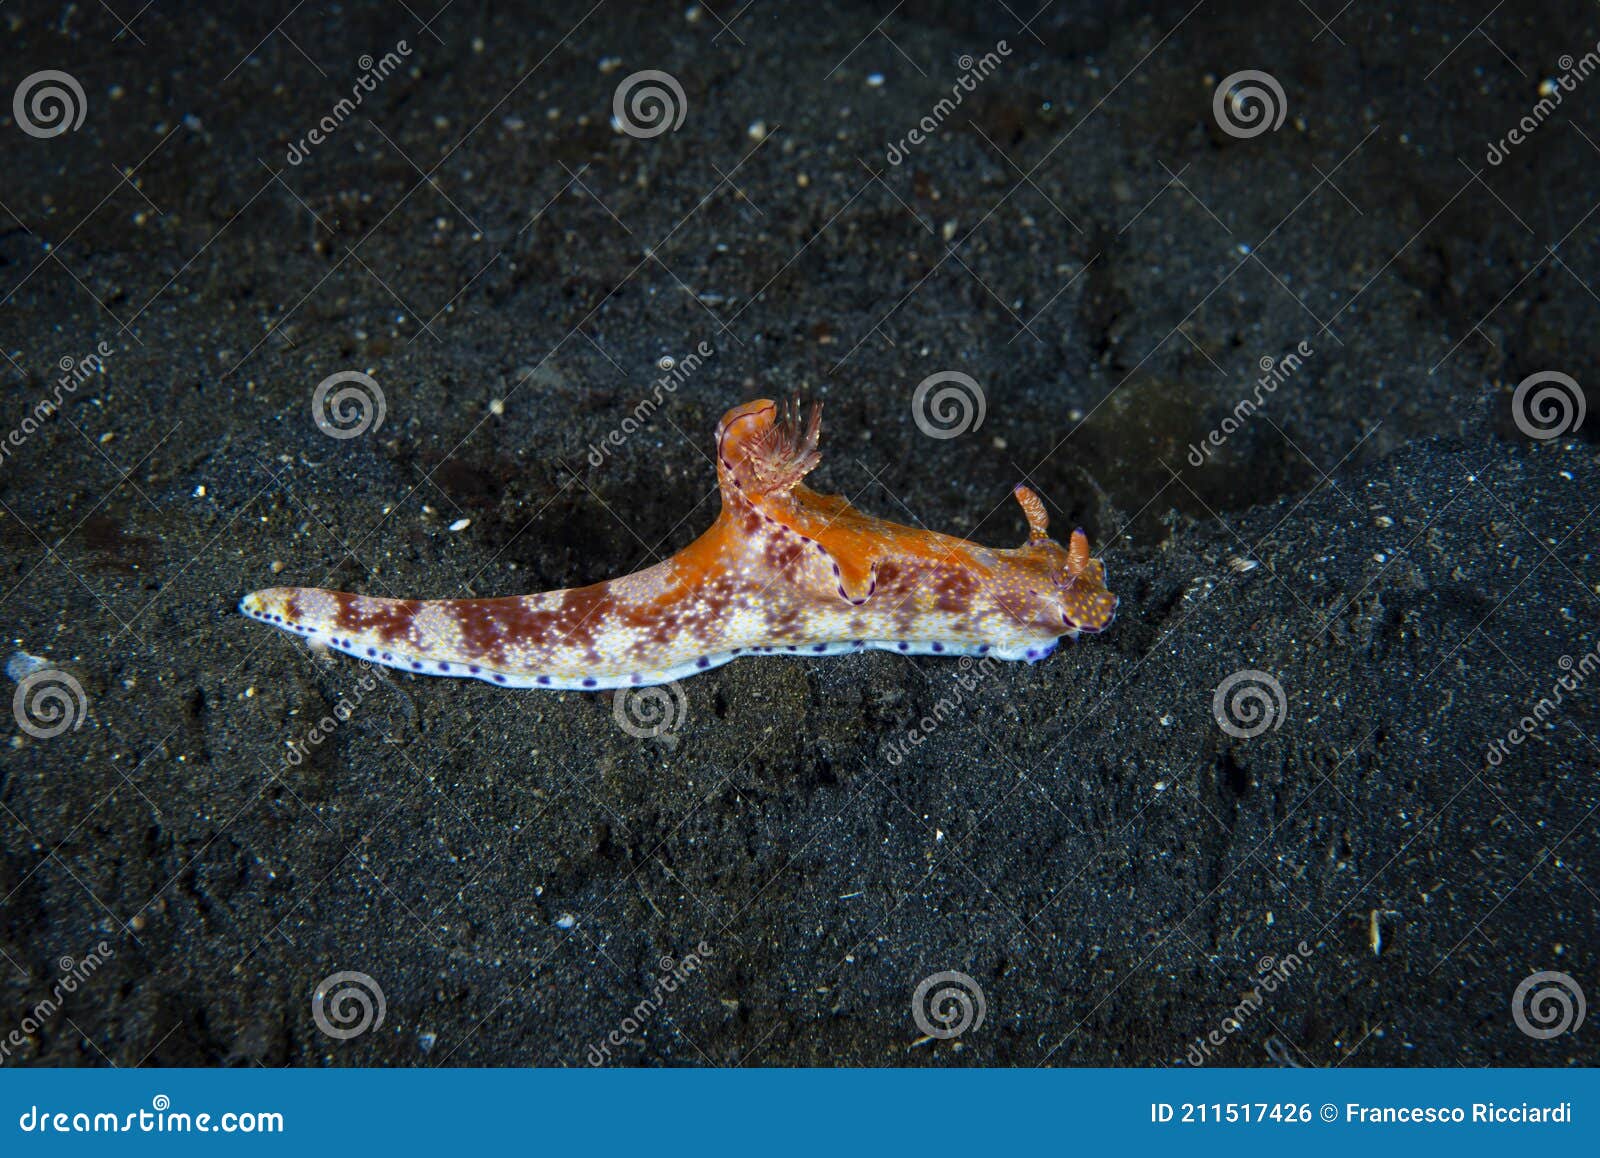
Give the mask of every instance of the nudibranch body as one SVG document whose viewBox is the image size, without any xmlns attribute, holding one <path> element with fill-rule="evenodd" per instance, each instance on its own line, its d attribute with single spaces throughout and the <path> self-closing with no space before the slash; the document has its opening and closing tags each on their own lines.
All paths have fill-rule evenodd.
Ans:
<svg viewBox="0 0 1600 1158">
<path fill-rule="evenodd" d="M 1053 653 L 1059 638 L 1100 631 L 1112 621 L 1118 601 L 1104 586 L 1104 569 L 1079 529 L 1065 548 L 1048 537 L 1044 503 L 1027 487 L 1014 488 L 1030 527 L 1029 541 L 1017 549 L 990 549 L 959 538 L 888 522 L 856 511 L 844 498 L 815 493 L 800 481 L 819 463 L 820 407 L 803 420 L 798 410 L 760 399 L 726 413 L 716 431 L 722 511 L 710 529 L 674 556 L 634 574 L 584 587 L 506 598 L 421 600 L 379 598 L 315 588 L 271 588 L 247 594 L 239 607 L 246 615 L 365 660 L 421 674 L 476 678 L 501 686 L 593 690 L 667 683 L 749 654 L 836 655 L 877 648 L 906 654 L 987 655 L 998 659 L 1038 661 Z"/>
</svg>

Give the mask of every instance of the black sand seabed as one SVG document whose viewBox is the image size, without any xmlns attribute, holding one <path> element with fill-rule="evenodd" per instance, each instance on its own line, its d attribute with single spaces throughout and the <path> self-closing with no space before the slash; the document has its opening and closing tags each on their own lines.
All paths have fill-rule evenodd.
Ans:
<svg viewBox="0 0 1600 1158">
<path fill-rule="evenodd" d="M 1542 1041 L 1518 1029 L 1511 995 L 1535 971 L 1558 970 L 1598 997 L 1600 685 L 1590 678 L 1495 763 L 1487 753 L 1597 647 L 1596 421 L 1546 440 L 1518 429 L 1511 391 L 1533 372 L 1565 372 L 1595 401 L 1600 80 L 1578 81 L 1499 165 L 1485 156 L 1600 39 L 1591 5 L 1397 12 L 1356 4 L 1324 27 L 1304 4 L 1109 4 L 997 5 L 621 5 L 449 6 L 426 28 L 401 5 L 187 11 L 25 4 L 0 10 L 3 96 L 43 69 L 67 71 L 86 94 L 82 126 L 49 139 L 0 130 L 0 425 L 21 433 L 0 458 L 1 621 L 8 646 L 58 665 L 85 693 L 79 727 L 42 740 L 15 726 L 0 765 L 0 1036 L 4 1064 L 1387 1064 L 1593 1064 L 1594 1021 Z M 798 393 L 826 402 L 825 463 L 812 481 L 874 512 L 1010 546 L 1025 532 L 1008 490 L 1027 478 L 1104 552 L 1123 611 L 1107 635 L 968 682 L 938 659 L 743 660 L 683 684 L 683 713 L 655 740 L 624 732 L 608 695 L 517 693 L 385 673 L 317 654 L 234 613 L 243 591 L 291 582 L 394 595 L 513 594 L 630 571 L 692 539 L 715 514 L 710 432 L 731 404 Z M 311 420 L 315 386 L 338 371 L 370 372 L 387 405 L 381 427 L 335 440 Z M 970 374 L 986 400 L 981 428 L 935 440 L 912 419 L 915 385 L 940 370 Z M 985 997 L 983 1024 L 928 1040 L 912 1016 L 917 983 L 945 969 L 966 972 Z M 1212 109 L 1221 78 L 1255 68 L 1283 88 L 1283 125 L 1248 139 L 1225 133 Z M 346 1040 L 317 1029 L 312 993 L 335 972 L 364 972 L 384 993 L 384 1021 Z M 682 125 L 641 139 L 611 125 L 618 84 L 653 68 L 682 86 Z M 1244 669 L 1282 687 L 1273 727 L 1240 739 L 1213 718 L 1214 689 Z M 1312 353 L 1199 468 L 1188 451 L 1302 341 Z M 590 454 L 699 342 L 715 350 L 619 447 Z M 105 364 L 39 422 L 29 416 L 101 342 Z M 348 116 L 334 108 L 387 53 L 400 62 Z M 991 52 L 999 65 L 943 113 L 939 101 Z M 93 953 L 98 968 L 53 1008 L 38 1005 Z M 326 739 L 305 743 L 319 720 L 360 699 Z M 886 160 L 924 116 L 935 130 Z"/>
</svg>

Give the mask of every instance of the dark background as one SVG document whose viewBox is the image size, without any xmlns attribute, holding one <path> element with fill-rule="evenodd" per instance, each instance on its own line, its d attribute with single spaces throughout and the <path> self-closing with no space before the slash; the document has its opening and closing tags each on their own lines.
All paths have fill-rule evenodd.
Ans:
<svg viewBox="0 0 1600 1158">
<path fill-rule="evenodd" d="M 1590 78 L 1498 166 L 1485 153 L 1539 102 L 1539 85 L 1600 40 L 1593 5 L 1162 4 L 446 4 L 185 6 L 112 1 L 0 8 L 0 97 L 43 68 L 69 72 L 87 96 L 82 126 L 46 140 L 0 125 L 0 426 L 18 430 L 70 359 L 108 343 L 106 366 L 0 461 L 0 627 L 9 646 L 55 663 L 85 690 L 79 727 L 45 740 L 11 727 L 0 765 L 0 1036 L 102 939 L 116 955 L 5 1057 L 8 1064 L 583 1064 L 674 961 L 706 942 L 705 966 L 612 1047 L 618 1064 L 1178 1064 L 1258 980 L 1262 959 L 1310 953 L 1212 1057 L 1227 1065 L 1593 1063 L 1600 1024 L 1535 1041 L 1514 1024 L 1511 993 L 1531 972 L 1560 969 L 1596 995 L 1600 686 L 1584 686 L 1498 766 L 1484 755 L 1597 640 L 1596 420 L 1544 441 L 1515 424 L 1511 391 L 1529 373 L 1565 372 L 1592 395 L 1600 303 L 1600 78 Z M 811 481 L 876 513 L 1012 547 L 1026 532 L 1008 491 L 1028 479 L 1065 527 L 1086 526 L 1123 601 L 1115 628 L 1035 666 L 1004 666 L 900 764 L 892 749 L 957 686 L 954 663 L 877 654 L 829 660 L 746 659 L 689 681 L 671 733 L 639 740 L 616 725 L 612 696 L 523 692 L 388 674 L 304 761 L 285 757 L 365 674 L 235 614 L 242 592 L 283 582 L 415 597 L 519 593 L 619 575 L 687 543 L 716 513 L 710 435 L 728 406 L 794 393 L 825 400 L 824 464 Z M 925 1040 L 911 1017 L 916 983 L 943 969 L 967 972 L 986 994 L 986 1021 L 953 1040 Z M 311 421 L 317 382 L 346 369 L 370 372 L 387 400 L 382 427 L 339 441 Z M 686 95 L 679 129 L 641 140 L 611 126 L 616 87 L 640 69 L 671 73 Z M 387 1000 L 383 1024 L 343 1042 L 316 1029 L 311 994 L 337 970 L 370 974 Z M 927 374 L 958 370 L 981 384 L 984 425 L 943 441 L 918 430 L 910 395 Z M 1223 131 L 1211 103 L 1223 76 L 1261 69 L 1284 90 L 1283 125 L 1247 140 Z M 1284 689 L 1277 727 L 1241 740 L 1213 719 L 1213 689 L 1248 668 Z M 716 354 L 599 467 L 587 452 L 650 394 L 658 360 L 706 341 Z M 1205 466 L 1186 460 L 1274 359 L 1306 341 L 1316 352 Z M 1011 54 L 902 164 L 885 155 L 999 39 Z M 299 165 L 287 153 L 400 40 L 406 62 Z"/>
</svg>

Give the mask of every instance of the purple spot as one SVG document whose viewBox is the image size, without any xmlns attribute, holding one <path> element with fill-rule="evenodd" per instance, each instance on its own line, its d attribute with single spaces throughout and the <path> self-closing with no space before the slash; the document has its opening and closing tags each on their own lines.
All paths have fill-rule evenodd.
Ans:
<svg viewBox="0 0 1600 1158">
<path fill-rule="evenodd" d="M 507 681 L 505 676 L 496 674 L 493 678 L 494 678 L 495 682 L 503 684 Z"/>
<path fill-rule="evenodd" d="M 537 682 L 542 685 L 548 686 L 551 681 L 551 677 L 547 676 L 537 676 Z"/>
<path fill-rule="evenodd" d="M 931 644 L 932 652 L 939 653 L 944 651 L 944 645 L 941 643 L 936 641 Z"/>
<path fill-rule="evenodd" d="M 901 642 L 897 644 L 898 649 L 902 652 L 908 651 L 909 643 Z"/>
<path fill-rule="evenodd" d="M 597 685 L 597 680 L 591 677 L 592 678 L 586 678 L 582 681 L 584 687 L 593 687 Z"/>
<path fill-rule="evenodd" d="M 817 653 L 822 653 L 826 651 L 827 644 L 815 644 L 812 650 Z"/>
<path fill-rule="evenodd" d="M 702 657 L 696 661 L 696 667 L 703 669 L 710 666 L 710 660 L 706 657 Z"/>
<path fill-rule="evenodd" d="M 469 672 L 472 674 L 478 674 L 481 670 L 479 666 L 475 665 L 471 665 L 469 668 Z"/>
<path fill-rule="evenodd" d="M 450 665 L 446 662 L 440 662 L 438 666 L 440 671 L 450 671 Z"/>
<path fill-rule="evenodd" d="M 423 665 L 419 662 L 414 661 L 410 664 L 413 670 L 421 670 L 422 666 Z"/>
</svg>

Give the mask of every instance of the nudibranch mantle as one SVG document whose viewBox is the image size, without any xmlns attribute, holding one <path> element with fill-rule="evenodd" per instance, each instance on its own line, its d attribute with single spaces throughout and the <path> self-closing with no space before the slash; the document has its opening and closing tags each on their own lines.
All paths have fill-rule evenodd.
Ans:
<svg viewBox="0 0 1600 1158">
<path fill-rule="evenodd" d="M 1102 631 L 1115 616 L 1118 599 L 1105 589 L 1103 563 L 1090 556 L 1086 534 L 1076 529 L 1065 548 L 1050 538 L 1044 503 L 1025 485 L 1014 488 L 1030 527 L 1028 542 L 1016 549 L 991 549 L 959 538 L 889 522 L 859 512 L 843 498 L 815 493 L 801 481 L 819 463 L 820 405 L 808 413 L 761 399 L 728 411 L 717 428 L 717 466 L 723 509 L 709 530 L 672 557 L 633 574 L 588 586 L 506 598 L 421 600 L 380 598 L 315 588 L 276 587 L 246 594 L 239 609 L 250 617 L 367 661 L 421 674 L 480 679 L 503 687 L 596 690 L 667 683 L 752 654 L 838 655 L 868 650 L 1038 661 L 1052 654 L 1060 638 Z"/>
</svg>

